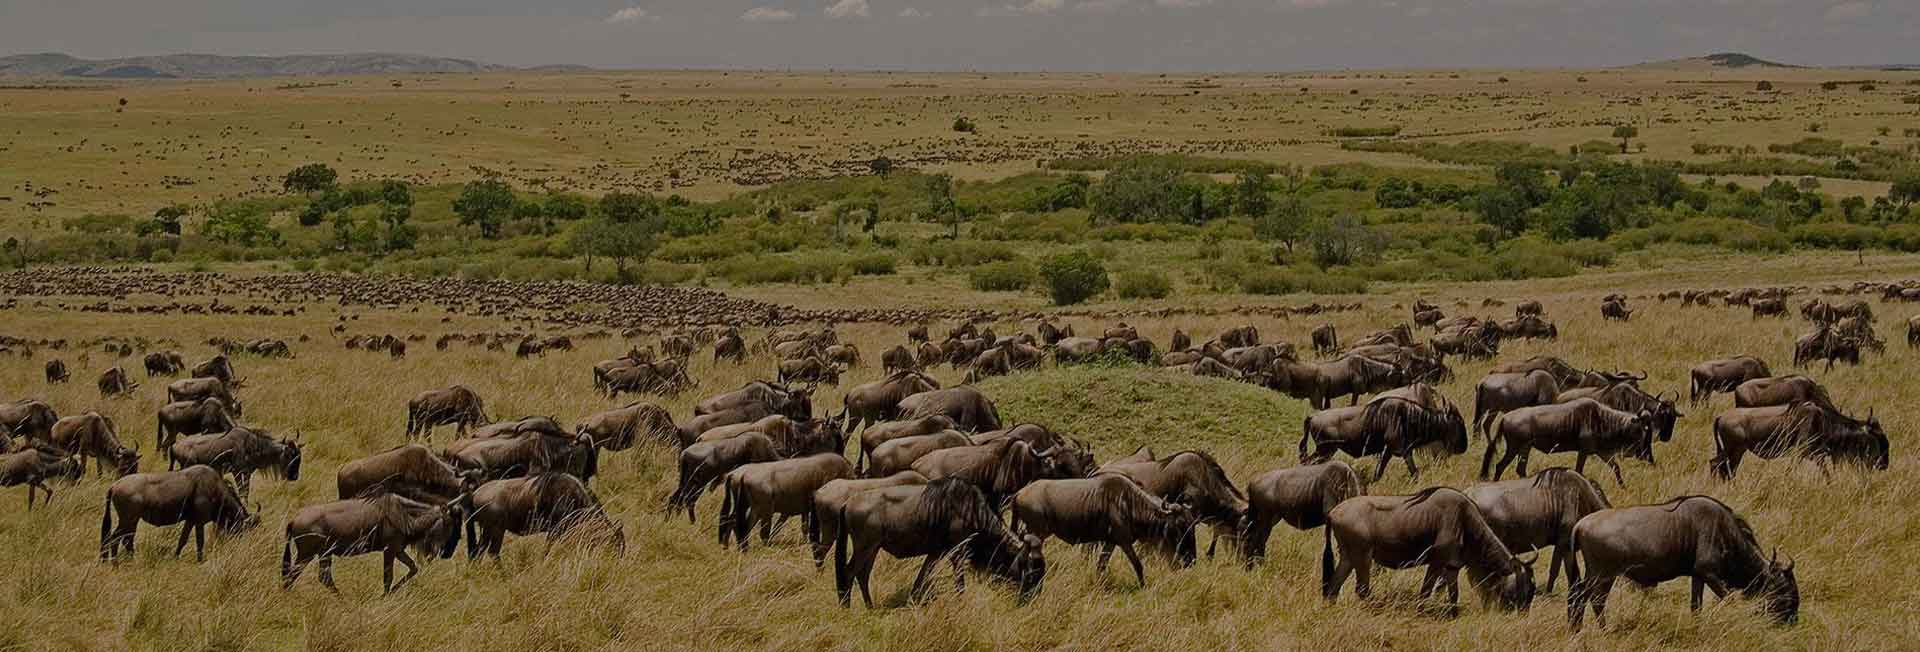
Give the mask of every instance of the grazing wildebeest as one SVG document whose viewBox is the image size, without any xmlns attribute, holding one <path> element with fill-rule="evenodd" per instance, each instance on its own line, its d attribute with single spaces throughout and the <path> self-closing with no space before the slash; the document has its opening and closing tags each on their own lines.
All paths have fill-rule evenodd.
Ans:
<svg viewBox="0 0 1920 652">
<path fill-rule="evenodd" d="M 1309 530 L 1324 525 L 1328 514 L 1341 502 L 1365 493 L 1365 484 L 1351 465 L 1341 461 L 1331 461 L 1326 463 L 1299 466 L 1271 471 L 1256 477 L 1249 482 L 1246 493 L 1249 507 L 1242 533 L 1242 553 L 1249 566 L 1264 559 L 1267 541 L 1275 524 L 1285 522 L 1296 529 Z"/>
<path fill-rule="evenodd" d="M 823 557 L 828 543 L 818 539 L 821 529 L 813 522 L 812 497 L 815 491 L 833 480 L 854 478 L 852 466 L 838 451 L 781 460 L 748 464 L 730 471 L 723 480 L 725 495 L 719 519 L 719 544 L 726 547 L 730 533 L 742 551 L 747 550 L 749 533 L 757 524 L 763 545 L 770 542 L 776 516 L 782 524 L 792 516 L 801 516 L 804 533 L 816 558 Z"/>
<path fill-rule="evenodd" d="M 884 372 L 890 375 L 898 371 L 911 370 L 916 370 L 920 367 L 911 350 L 904 345 L 897 345 L 881 353 Z"/>
<path fill-rule="evenodd" d="M 149 352 L 144 358 L 144 364 L 148 377 L 177 375 L 186 367 L 182 355 L 176 350 Z"/>
<path fill-rule="evenodd" d="M 462 519 L 469 501 L 463 496 L 444 505 L 424 503 L 393 494 L 382 494 L 376 497 L 341 500 L 302 508 L 289 517 L 282 559 L 282 589 L 290 588 L 309 564 L 318 559 L 321 583 L 330 590 L 337 591 L 332 575 L 333 558 L 383 552 L 383 589 L 386 594 L 398 589 L 417 574 L 418 566 L 405 550 L 409 547 L 424 557 L 450 558 L 458 546 Z M 396 560 L 408 570 L 397 583 L 393 578 L 393 564 Z"/>
<path fill-rule="evenodd" d="M 1795 341 L 1793 359 L 1794 367 L 1800 367 L 1809 362 L 1820 360 L 1826 360 L 1826 370 L 1830 371 L 1837 360 L 1856 366 L 1861 362 L 1860 350 L 1861 340 L 1844 335 L 1837 329 L 1824 325 L 1817 330 L 1800 337 Z"/>
<path fill-rule="evenodd" d="M 274 440 L 268 432 L 241 426 L 236 426 L 223 433 L 195 435 L 180 439 L 170 448 L 169 470 L 202 463 L 233 476 L 242 496 L 248 495 L 252 473 L 260 471 L 292 481 L 298 481 L 303 455 L 299 432 L 292 438 Z"/>
<path fill-rule="evenodd" d="M 138 383 L 132 381 L 121 367 L 115 366 L 103 372 L 98 378 L 97 387 L 102 397 L 113 397 L 130 395 L 138 387 Z"/>
<path fill-rule="evenodd" d="M 70 377 L 66 364 L 61 359 L 49 359 L 45 365 L 45 378 L 47 383 L 52 384 L 64 383 L 68 381 Z"/>
<path fill-rule="evenodd" d="M 811 499 L 814 531 L 809 533 L 810 540 L 823 544 L 813 546 L 814 560 L 817 568 L 823 567 L 827 551 L 840 536 L 839 512 L 854 495 L 872 490 L 902 486 L 917 486 L 927 484 L 927 479 L 914 471 L 903 471 L 883 478 L 835 479 L 825 484 L 815 491 Z"/>
<path fill-rule="evenodd" d="M 1432 444 L 1445 444 L 1444 452 L 1457 455 L 1465 453 L 1470 443 L 1465 420 L 1454 405 L 1430 385 L 1416 384 L 1382 393 L 1363 406 L 1328 410 L 1311 415 L 1304 420 L 1302 437 L 1299 447 L 1302 464 L 1316 464 L 1328 461 L 1335 452 L 1344 452 L 1356 458 L 1380 454 L 1374 481 L 1381 479 L 1392 456 L 1399 455 L 1405 460 L 1412 478 L 1419 473 L 1412 454 L 1415 449 Z M 1316 445 L 1310 454 L 1307 446 L 1310 441 Z"/>
<path fill-rule="evenodd" d="M 216 536 L 238 534 L 258 525 L 260 517 L 256 510 L 252 512 L 243 504 L 235 488 L 215 469 L 201 464 L 176 471 L 131 474 L 116 480 L 107 491 L 101 523 L 100 555 L 103 561 L 115 559 L 123 546 L 127 554 L 133 553 L 137 526 L 143 522 L 159 527 L 183 525 L 173 556 L 180 557 L 187 543 L 190 532 L 195 539 L 196 561 L 204 561 L 205 527 L 209 522 L 216 526 Z M 115 513 L 120 516 L 116 526 L 113 520 Z"/>
<path fill-rule="evenodd" d="M 479 438 L 511 437 L 530 432 L 535 432 L 556 437 L 567 437 L 572 436 L 561 427 L 553 417 L 541 416 L 528 416 L 518 420 L 504 421 L 488 424 L 468 431 L 468 438 Z"/>
<path fill-rule="evenodd" d="M 196 401 L 208 398 L 218 398 L 236 417 L 244 414 L 243 407 L 232 393 L 233 386 L 216 378 L 189 378 L 175 381 L 167 385 L 168 402 Z"/>
<path fill-rule="evenodd" d="M 966 431 L 981 432 L 1001 429 L 1001 421 L 994 403 L 976 388 L 968 385 L 922 392 L 908 396 L 900 401 L 898 419 L 915 419 L 936 415 L 945 415 L 955 423 L 954 428 Z"/>
<path fill-rule="evenodd" d="M 915 419 L 895 421 L 886 421 L 874 424 L 861 432 L 860 439 L 861 450 L 856 460 L 856 472 L 862 472 L 867 466 L 867 460 L 878 446 L 892 440 L 907 437 L 933 434 L 956 428 L 952 419 L 944 415 L 937 414 Z"/>
<path fill-rule="evenodd" d="M 1788 317 L 1788 308 L 1785 300 L 1776 298 L 1768 298 L 1750 301 L 1751 316 L 1755 319 L 1766 316 L 1779 317 Z"/>
<path fill-rule="evenodd" d="M 961 479 L 935 479 L 926 485 L 879 488 L 851 495 L 837 516 L 840 535 L 834 548 L 836 587 L 842 606 L 850 606 L 852 588 L 857 582 L 866 605 L 871 609 L 870 575 L 878 553 L 883 550 L 898 559 L 926 557 L 908 595 L 917 600 L 924 594 L 930 573 L 941 560 L 951 554 L 957 585 L 963 581 L 960 569 L 962 562 L 1017 584 L 1023 602 L 1038 592 L 1047 572 L 1040 539 L 1015 535 L 1001 520 L 994 504 L 978 489 Z"/>
<path fill-rule="evenodd" d="M 698 416 L 757 406 L 766 414 L 783 414 L 795 419 L 807 419 L 812 417 L 812 386 L 798 389 L 775 385 L 764 381 L 753 381 L 737 389 L 722 393 L 697 402 L 693 413 Z"/>
<path fill-rule="evenodd" d="M 916 460 L 911 469 L 933 481 L 954 476 L 975 484 L 997 505 L 1034 480 L 1084 477 L 1091 471 L 1090 454 L 1056 447 L 1038 451 L 1023 440 L 1008 438 L 983 445 L 936 450 Z"/>
<path fill-rule="evenodd" d="M 868 457 L 870 463 L 858 474 L 864 477 L 881 477 L 910 469 L 913 463 L 933 451 L 975 445 L 965 434 L 952 430 L 923 435 L 909 436 L 890 439 L 876 446 Z"/>
<path fill-rule="evenodd" d="M 27 501 L 28 511 L 32 511 L 36 489 L 46 494 L 46 501 L 50 502 L 54 492 L 44 481 L 54 478 L 61 478 L 71 481 L 78 481 L 83 471 L 83 463 L 77 455 L 52 452 L 31 446 L 0 455 L 0 488 L 23 485 L 28 486 Z"/>
<path fill-rule="evenodd" d="M 18 435 L 30 439 L 45 440 L 50 438 L 53 426 L 59 419 L 56 412 L 45 402 L 33 399 L 24 399 L 0 405 L 0 435 Z"/>
<path fill-rule="evenodd" d="M 492 480 L 474 490 L 471 496 L 472 516 L 465 521 L 469 558 L 476 558 L 484 552 L 498 559 L 506 533 L 518 536 L 546 534 L 549 551 L 556 541 L 589 526 L 596 529 L 593 533 L 619 554 L 624 552 L 625 539 L 622 529 L 606 512 L 596 494 L 579 479 L 571 474 L 554 472 L 518 478 Z"/>
<path fill-rule="evenodd" d="M 1116 474 L 1125 476 L 1139 484 L 1149 493 L 1162 500 L 1182 503 L 1190 507 L 1199 521 L 1213 528 L 1215 545 L 1223 538 L 1229 539 L 1231 548 L 1236 547 L 1249 509 L 1248 500 L 1232 482 L 1221 465 L 1209 454 L 1196 450 L 1180 451 L 1161 459 L 1154 459 L 1150 450 L 1143 448 L 1136 457 L 1112 461 L 1098 468 L 1095 475 Z M 1194 559 L 1196 546 L 1187 544 L 1190 537 L 1173 547 L 1178 562 L 1189 565 Z"/>
<path fill-rule="evenodd" d="M 713 359 L 716 363 L 723 359 L 738 363 L 744 362 L 748 354 L 746 343 L 737 332 L 730 332 L 720 336 L 715 342 Z"/>
<path fill-rule="evenodd" d="M 474 390 L 463 385 L 456 385 L 443 389 L 422 391 L 409 401 L 406 425 L 406 437 L 410 440 L 420 436 L 431 441 L 434 427 L 451 424 L 456 426 L 456 437 L 464 437 L 469 427 L 491 423 L 492 419 L 485 414 L 483 401 Z"/>
<path fill-rule="evenodd" d="M 1053 536 L 1073 545 L 1096 543 L 1104 544 L 1096 564 L 1096 573 L 1104 574 L 1113 549 L 1117 546 L 1127 557 L 1141 586 L 1145 585 L 1143 566 L 1133 544 L 1142 539 L 1180 540 L 1197 520 L 1186 505 L 1164 501 L 1148 492 L 1136 482 L 1120 474 L 1102 474 L 1095 477 L 1036 481 L 1013 495 L 1011 524 L 1014 532 L 1029 534 L 1043 540 Z"/>
<path fill-rule="evenodd" d="M 1498 419 L 1496 435 L 1490 439 L 1479 478 L 1498 480 L 1509 464 L 1518 459 L 1518 472 L 1524 477 L 1531 452 L 1537 450 L 1543 453 L 1577 452 L 1575 470 L 1584 474 L 1584 464 L 1589 456 L 1597 456 L 1612 468 L 1617 482 L 1624 486 L 1622 474 L 1615 457 L 1623 452 L 1653 465 L 1654 425 L 1652 415 L 1646 412 L 1631 413 L 1613 409 L 1591 398 L 1580 398 L 1568 402 L 1516 409 Z M 1496 468 L 1493 459 L 1501 441 L 1506 443 L 1507 449 Z"/>
<path fill-rule="evenodd" d="M 94 459 L 96 475 L 104 474 L 110 465 L 122 476 L 137 472 L 140 455 L 137 449 L 124 446 L 117 438 L 117 428 L 112 420 L 94 411 L 83 414 L 63 417 L 54 424 L 48 441 L 60 449 L 74 453 L 82 459 L 83 464 L 88 457 Z"/>
<path fill-rule="evenodd" d="M 890 372 L 886 378 L 851 388 L 843 398 L 843 402 L 846 425 L 850 430 L 861 429 L 873 424 L 899 419 L 901 401 L 912 395 L 940 389 L 941 385 L 932 377 L 917 371 L 910 369 Z"/>
<path fill-rule="evenodd" d="M 1802 401 L 1812 401 L 1828 407 L 1833 405 L 1827 390 L 1815 380 L 1803 375 L 1758 378 L 1744 382 L 1733 389 L 1736 407 L 1743 408 L 1777 406 Z"/>
<path fill-rule="evenodd" d="M 382 493 L 395 493 L 421 502 L 443 504 L 479 485 L 478 472 L 462 473 L 425 446 L 418 444 L 406 444 L 367 457 L 345 463 L 337 471 L 336 483 L 340 499 L 360 498 Z"/>
<path fill-rule="evenodd" d="M 1545 313 L 1543 305 L 1538 300 L 1526 300 L 1515 304 L 1515 314 L 1516 318 L 1520 318 L 1532 316 L 1537 317 L 1544 316 Z"/>
<path fill-rule="evenodd" d="M 1562 466 L 1543 470 L 1528 478 L 1474 485 L 1463 490 L 1476 504 L 1486 521 L 1510 552 L 1525 553 L 1549 547 L 1553 548 L 1546 591 L 1551 592 L 1563 567 L 1566 572 L 1570 587 L 1578 584 L 1580 578 L 1577 562 L 1571 548 L 1574 527 L 1584 516 L 1611 506 L 1598 484 Z"/>
<path fill-rule="evenodd" d="M 598 450 L 589 436 L 555 436 L 538 432 L 528 432 L 508 437 L 459 439 L 449 444 L 444 455 L 449 462 L 462 471 L 479 470 L 481 477 L 489 480 L 534 475 L 547 472 L 567 472 L 587 482 L 597 473 Z"/>
<path fill-rule="evenodd" d="M 1920 347 L 1920 314 L 1909 318 L 1907 322 L 1907 342 L 1910 348 Z"/>
<path fill-rule="evenodd" d="M 750 432 L 724 439 L 695 442 L 681 451 L 678 460 L 679 478 L 676 488 L 667 498 L 666 509 L 670 513 L 685 507 L 690 523 L 694 522 L 696 504 L 702 493 L 720 483 L 728 472 L 747 464 L 773 461 L 781 458 L 770 436 L 757 432 Z"/>
<path fill-rule="evenodd" d="M 1350 395 L 1350 405 L 1357 405 L 1360 395 L 1401 386 L 1405 381 L 1403 372 L 1394 365 L 1362 356 L 1350 355 L 1337 360 L 1326 362 L 1301 362 L 1279 359 L 1266 369 L 1269 387 L 1294 397 L 1308 400 L 1314 409 L 1324 410 L 1330 407 L 1333 399 L 1343 395 Z"/>
<path fill-rule="evenodd" d="M 650 363 L 642 363 L 613 368 L 605 374 L 602 387 L 608 398 L 617 398 L 621 393 L 672 395 L 691 387 L 693 383 L 686 373 L 685 367 L 673 359 Z"/>
<path fill-rule="evenodd" d="M 1629 321 L 1633 312 L 1626 305 L 1624 301 L 1606 301 L 1601 304 L 1600 311 L 1604 320 Z"/>
<path fill-rule="evenodd" d="M 1742 355 L 1729 358 L 1703 362 L 1690 369 L 1690 402 L 1697 405 L 1710 399 L 1712 394 L 1732 392 L 1743 383 L 1772 375 L 1766 363 L 1757 357 Z"/>
<path fill-rule="evenodd" d="M 1316 353 L 1324 357 L 1330 356 L 1339 350 L 1339 343 L 1336 328 L 1331 324 L 1322 324 L 1311 331 L 1311 341 Z"/>
<path fill-rule="evenodd" d="M 1661 504 L 1603 510 L 1583 518 L 1575 527 L 1573 543 L 1587 574 L 1569 593 L 1568 612 L 1570 627 L 1578 632 L 1588 604 L 1602 627 L 1606 626 L 1605 610 L 1608 596 L 1617 578 L 1623 576 L 1644 589 L 1678 577 L 1691 577 L 1691 608 L 1696 611 L 1701 607 L 1704 588 L 1723 599 L 1731 590 L 1762 601 L 1762 609 L 1779 623 L 1795 622 L 1801 601 L 1792 561 L 1780 564 L 1777 549 L 1772 559 L 1766 558 L 1751 527 L 1725 504 L 1707 496 L 1685 496 Z"/>
<path fill-rule="evenodd" d="M 1053 345 L 1064 339 L 1075 336 L 1071 323 L 1061 328 L 1057 326 L 1051 321 L 1042 321 L 1036 328 L 1042 344 Z M 925 341 L 924 332 L 922 337 L 919 341 Z"/>
<path fill-rule="evenodd" d="M 178 435 L 195 435 L 227 431 L 235 425 L 224 401 L 212 397 L 195 400 L 171 402 L 158 409 L 156 419 L 156 449 L 170 455 L 170 450 Z"/>
<path fill-rule="evenodd" d="M 1535 370 L 1523 373 L 1501 373 L 1489 374 L 1480 382 L 1475 391 L 1474 429 L 1484 437 L 1492 423 L 1503 414 L 1514 409 L 1555 403 L 1560 391 L 1559 384 L 1550 372 L 1543 370 Z"/>
<path fill-rule="evenodd" d="M 1469 497 L 1454 488 L 1434 487 L 1410 496 L 1358 496 L 1344 501 L 1329 513 L 1322 556 L 1322 592 L 1327 601 L 1336 600 L 1349 575 L 1355 575 L 1355 591 L 1363 600 L 1371 596 L 1370 573 L 1374 563 L 1393 569 L 1428 568 L 1419 593 L 1424 600 L 1442 583 L 1447 587 L 1450 611 L 1458 611 L 1459 573 L 1465 569 L 1473 586 L 1484 600 L 1507 610 L 1527 610 L 1535 594 L 1533 558 L 1521 559 L 1510 553 Z M 1335 546 L 1340 550 L 1336 563 Z"/>
<path fill-rule="evenodd" d="M 680 446 L 684 444 L 681 431 L 664 408 L 642 402 L 634 402 L 622 407 L 590 415 L 576 424 L 575 435 L 589 437 L 598 448 L 615 451 L 627 450 L 642 439 Z"/>
<path fill-rule="evenodd" d="M 1836 460 L 1854 462 L 1869 468 L 1884 470 L 1890 465 L 1890 441 L 1878 420 L 1870 411 L 1867 420 L 1856 419 L 1815 401 L 1799 401 L 1784 405 L 1732 409 L 1716 417 L 1713 427 L 1715 454 L 1709 465 L 1717 477 L 1731 480 L 1747 452 L 1768 460 L 1791 452 L 1815 460 L 1824 468 L 1828 462 Z"/>
<path fill-rule="evenodd" d="M 238 380 L 226 355 L 220 354 L 193 366 L 190 372 L 190 377 L 197 378 L 215 378 L 231 386 L 237 387 L 241 384 Z"/>
<path fill-rule="evenodd" d="M 1619 383 L 1604 388 L 1592 387 L 1577 388 L 1561 392 L 1554 402 L 1564 403 L 1580 398 L 1591 398 L 1610 408 L 1630 413 L 1644 413 L 1650 416 L 1658 441 L 1663 442 L 1671 441 L 1676 423 L 1686 415 L 1678 412 L 1675 404 L 1678 394 L 1672 399 L 1665 398 L 1663 393 L 1659 395 L 1648 394 L 1633 383 Z"/>
</svg>

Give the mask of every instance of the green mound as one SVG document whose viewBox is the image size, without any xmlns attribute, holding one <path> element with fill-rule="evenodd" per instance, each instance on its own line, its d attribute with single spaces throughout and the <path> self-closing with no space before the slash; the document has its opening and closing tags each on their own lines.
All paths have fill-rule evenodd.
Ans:
<svg viewBox="0 0 1920 652">
<path fill-rule="evenodd" d="M 1130 453 L 1143 444 L 1151 445 L 1159 455 L 1190 448 L 1237 452 L 1241 456 L 1290 458 L 1307 408 L 1304 403 L 1253 385 L 1224 379 L 1196 377 L 1175 371 L 1141 367 L 1088 367 L 1058 368 L 989 379 L 979 385 L 994 400 L 1005 423 L 1034 422 L 1091 443 L 1101 461 Z"/>
</svg>

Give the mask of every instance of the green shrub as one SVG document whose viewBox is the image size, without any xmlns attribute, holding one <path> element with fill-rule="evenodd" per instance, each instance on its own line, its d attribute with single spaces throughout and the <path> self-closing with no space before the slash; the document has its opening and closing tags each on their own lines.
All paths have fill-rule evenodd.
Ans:
<svg viewBox="0 0 1920 652">
<path fill-rule="evenodd" d="M 847 264 L 854 275 L 890 275 L 896 272 L 896 260 L 892 255 L 883 253 L 871 253 L 852 257 Z"/>
<path fill-rule="evenodd" d="M 1862 249 L 1875 245 L 1880 239 L 1880 232 L 1872 227 L 1835 222 L 1806 224 L 1795 227 L 1790 234 L 1795 243 L 1810 247 L 1855 250 Z"/>
<path fill-rule="evenodd" d="M 1557 254 L 1585 267 L 1604 267 L 1612 264 L 1616 253 L 1613 247 L 1601 241 L 1595 240 L 1574 240 L 1558 244 L 1555 248 Z"/>
<path fill-rule="evenodd" d="M 1263 295 L 1282 295 L 1298 293 L 1331 294 L 1360 294 L 1366 292 L 1368 284 L 1365 278 L 1348 274 L 1289 268 L 1266 268 L 1246 272 L 1240 279 L 1241 288 L 1245 293 Z"/>
<path fill-rule="evenodd" d="M 1032 265 L 1022 261 L 1004 261 L 984 264 L 974 267 L 969 273 L 969 284 L 973 289 L 981 291 L 1021 291 L 1027 289 L 1034 280 L 1036 273 Z"/>
<path fill-rule="evenodd" d="M 1039 274 L 1047 284 L 1051 299 L 1057 305 L 1070 305 L 1083 302 L 1106 291 L 1111 286 L 1107 272 L 1098 259 L 1083 250 L 1051 256 L 1040 265 Z"/>
<path fill-rule="evenodd" d="M 943 240 L 920 243 L 910 249 L 909 256 L 916 264 L 933 266 L 956 267 L 967 267 L 990 262 L 1011 261 L 1020 257 L 1012 246 L 1002 242 L 986 242 L 974 240 Z"/>
<path fill-rule="evenodd" d="M 1158 299 L 1167 297 L 1171 292 L 1171 283 L 1166 276 L 1156 271 L 1141 269 L 1122 271 L 1114 280 L 1113 289 L 1119 297 L 1127 299 L 1138 299 L 1145 298 Z"/>
<path fill-rule="evenodd" d="M 1920 225 L 1906 224 L 1894 224 L 1884 228 L 1881 235 L 1883 243 L 1889 248 L 1908 253 L 1920 252 Z"/>
<path fill-rule="evenodd" d="M 1332 129 L 1328 131 L 1329 135 L 1339 138 L 1380 138 L 1396 136 L 1401 132 L 1402 127 L 1397 125 L 1386 125 L 1384 126 L 1345 126 Z"/>
</svg>

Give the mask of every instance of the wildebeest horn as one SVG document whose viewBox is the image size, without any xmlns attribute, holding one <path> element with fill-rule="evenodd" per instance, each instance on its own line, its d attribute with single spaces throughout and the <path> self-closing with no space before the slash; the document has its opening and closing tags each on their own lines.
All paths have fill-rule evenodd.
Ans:
<svg viewBox="0 0 1920 652">
<path fill-rule="evenodd" d="M 1538 560 L 1539 555 L 1537 551 L 1524 557 L 1516 557 L 1516 560 L 1523 565 L 1530 566 L 1534 565 Z"/>
</svg>

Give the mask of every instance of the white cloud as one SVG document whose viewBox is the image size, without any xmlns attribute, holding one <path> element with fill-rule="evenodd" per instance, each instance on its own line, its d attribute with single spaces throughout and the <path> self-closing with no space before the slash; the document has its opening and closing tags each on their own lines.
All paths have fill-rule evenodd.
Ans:
<svg viewBox="0 0 1920 652">
<path fill-rule="evenodd" d="M 917 19 L 932 17 L 930 12 L 913 7 L 908 7 L 901 10 L 897 15 L 902 18 Z"/>
<path fill-rule="evenodd" d="M 1031 15 L 1056 13 L 1067 7 L 1067 0 L 1030 0 L 1029 2 L 1019 5 L 1005 5 L 994 7 L 989 7 L 979 10 L 979 14 L 985 16 Z"/>
<path fill-rule="evenodd" d="M 839 19 L 850 18 L 864 18 L 870 16 L 870 9 L 868 0 L 836 0 L 838 1 L 826 8 L 825 13 L 830 17 Z"/>
<path fill-rule="evenodd" d="M 792 21 L 796 16 L 794 12 L 784 9 L 769 7 L 755 7 L 741 14 L 741 21 L 767 23 Z"/>
<path fill-rule="evenodd" d="M 617 10 L 607 17 L 604 22 L 611 24 L 658 20 L 657 16 L 650 15 L 647 10 L 637 7 L 628 7 Z"/>
<path fill-rule="evenodd" d="M 1866 2 L 1845 2 L 1831 7 L 1825 12 L 1825 19 L 1833 21 L 1844 21 L 1864 18 L 1872 13 L 1872 7 Z"/>
</svg>

